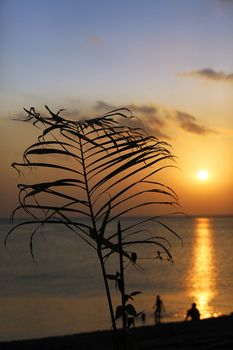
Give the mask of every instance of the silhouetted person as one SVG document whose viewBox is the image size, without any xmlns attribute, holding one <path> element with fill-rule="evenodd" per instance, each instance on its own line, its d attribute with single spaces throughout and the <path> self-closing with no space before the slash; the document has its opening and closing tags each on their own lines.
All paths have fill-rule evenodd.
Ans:
<svg viewBox="0 0 233 350">
<path fill-rule="evenodd" d="M 159 295 L 157 295 L 155 304 L 154 304 L 153 308 L 155 308 L 154 316 L 155 318 L 155 324 L 157 324 L 161 322 L 161 316 L 162 310 L 165 311 L 165 310 L 162 300 L 161 300 Z"/>
<path fill-rule="evenodd" d="M 198 309 L 196 307 L 196 303 L 193 303 L 192 306 L 187 312 L 185 320 L 188 320 L 189 316 L 190 317 L 192 321 L 199 321 L 200 319 L 200 313 Z"/>
</svg>

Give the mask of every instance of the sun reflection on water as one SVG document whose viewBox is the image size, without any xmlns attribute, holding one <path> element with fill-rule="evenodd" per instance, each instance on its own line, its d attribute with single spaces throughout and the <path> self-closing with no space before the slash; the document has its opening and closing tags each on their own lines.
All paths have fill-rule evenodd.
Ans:
<svg viewBox="0 0 233 350">
<path fill-rule="evenodd" d="M 216 287 L 215 274 L 214 257 L 212 237 L 211 219 L 207 218 L 197 218 L 195 224 L 195 239 L 192 258 L 190 274 L 187 280 L 187 284 L 189 292 L 189 294 L 197 304 L 197 306 L 201 314 L 201 318 L 205 318 L 210 317 L 217 316 L 211 304 L 217 292 Z"/>
</svg>

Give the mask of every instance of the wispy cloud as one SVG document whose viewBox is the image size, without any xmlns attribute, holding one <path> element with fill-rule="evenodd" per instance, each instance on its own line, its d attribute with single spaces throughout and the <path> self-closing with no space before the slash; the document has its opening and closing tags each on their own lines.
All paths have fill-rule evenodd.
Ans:
<svg viewBox="0 0 233 350">
<path fill-rule="evenodd" d="M 233 83 L 233 73 L 227 74 L 221 71 L 218 72 L 210 68 L 204 68 L 204 69 L 181 73 L 178 75 L 185 77 L 195 77 L 207 80 L 216 81 L 221 81 Z"/>
<path fill-rule="evenodd" d="M 96 102 L 93 108 L 98 112 L 102 113 L 106 113 L 107 112 L 118 108 L 117 106 L 103 101 L 96 101 Z"/>
<path fill-rule="evenodd" d="M 211 133 L 215 133 L 215 131 L 202 125 L 198 121 L 195 117 L 191 115 L 180 111 L 176 111 L 175 114 L 174 118 L 178 124 L 181 128 L 182 129 L 188 132 L 200 135 L 205 135 Z"/>
<path fill-rule="evenodd" d="M 99 36 L 95 35 L 93 35 L 89 37 L 88 40 L 91 45 L 96 46 L 103 46 L 104 42 L 103 38 Z"/>
<path fill-rule="evenodd" d="M 153 106 L 145 105 L 140 105 L 130 104 L 125 107 L 129 108 L 136 117 L 131 120 L 131 125 L 137 128 L 141 128 L 149 134 L 155 135 L 156 137 L 166 139 L 170 139 L 170 137 L 166 134 L 165 129 L 165 120 L 161 120 L 159 108 Z M 97 101 L 94 107 L 96 111 L 104 113 L 121 107 L 114 105 L 107 103 L 103 101 Z"/>
<path fill-rule="evenodd" d="M 187 113 L 181 111 L 173 110 L 168 110 L 164 107 L 141 105 L 137 105 L 131 104 L 127 106 L 138 118 L 132 119 L 133 126 L 141 128 L 145 130 L 148 134 L 152 134 L 159 138 L 168 139 L 172 139 L 167 132 L 170 126 L 171 122 L 177 127 L 187 132 L 192 133 L 199 135 L 206 135 L 211 133 L 215 133 L 215 131 L 211 129 L 206 127 L 199 122 L 197 118 Z M 98 101 L 95 106 L 96 111 L 104 113 L 114 109 L 119 108 L 119 106 L 109 104 L 103 101 Z"/>
</svg>

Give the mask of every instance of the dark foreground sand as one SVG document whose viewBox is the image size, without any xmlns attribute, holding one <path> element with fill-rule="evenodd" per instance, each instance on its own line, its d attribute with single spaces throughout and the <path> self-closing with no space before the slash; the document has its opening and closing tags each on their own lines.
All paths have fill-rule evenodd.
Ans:
<svg viewBox="0 0 233 350">
<path fill-rule="evenodd" d="M 131 334 L 129 334 L 129 349 L 146 350 L 154 350 L 161 349 L 165 350 L 176 349 L 188 350 L 193 349 L 233 349 L 233 316 L 223 316 L 223 317 L 208 319 L 197 322 L 183 322 L 162 324 L 155 326 L 151 326 L 139 327 L 131 330 Z M 41 339 L 4 342 L 0 343 L 0 350 L 11 349 L 29 350 L 27 349 L 37 350 L 41 349 L 46 350 L 74 350 L 112 350 L 112 337 L 111 332 L 106 331 L 102 332 L 87 333 L 60 337 L 52 337 Z"/>
</svg>

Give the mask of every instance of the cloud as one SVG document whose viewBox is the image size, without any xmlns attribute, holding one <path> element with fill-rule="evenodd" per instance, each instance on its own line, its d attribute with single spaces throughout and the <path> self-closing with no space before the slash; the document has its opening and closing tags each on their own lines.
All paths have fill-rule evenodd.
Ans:
<svg viewBox="0 0 233 350">
<path fill-rule="evenodd" d="M 195 77 L 208 80 L 215 81 L 221 81 L 233 83 L 233 73 L 229 74 L 227 74 L 223 72 L 222 71 L 218 72 L 210 68 L 204 68 L 206 69 L 196 70 L 197 71 L 186 72 L 179 74 L 180 76 L 189 77 Z"/>
<path fill-rule="evenodd" d="M 181 128 L 182 129 L 188 132 L 200 135 L 205 135 L 211 133 L 215 133 L 215 131 L 202 125 L 198 123 L 197 119 L 193 116 L 183 112 L 179 111 L 175 111 L 175 115 L 174 118 L 178 124 Z"/>
<path fill-rule="evenodd" d="M 143 129 L 148 134 L 163 140 L 171 140 L 172 138 L 171 131 L 176 127 L 184 131 L 198 135 L 207 135 L 212 133 L 216 133 L 216 131 L 206 127 L 199 122 L 197 118 L 185 112 L 173 109 L 169 109 L 164 106 L 152 105 L 144 105 L 129 104 L 124 106 L 120 105 L 116 105 L 103 101 L 96 101 L 95 105 L 90 105 L 86 113 L 82 109 L 82 103 L 79 109 L 74 107 L 70 110 L 66 110 L 61 114 L 70 119 L 74 120 L 91 118 L 102 115 L 116 109 L 123 109 L 124 107 L 130 110 L 135 117 L 130 120 L 130 126 Z M 124 118 L 120 120 L 124 123 Z M 124 112 L 128 115 L 127 111 Z"/>
<path fill-rule="evenodd" d="M 103 46 L 104 42 L 103 38 L 99 36 L 95 35 L 93 35 L 89 37 L 88 40 L 91 45 L 101 47 L 99 46 Z"/>
<path fill-rule="evenodd" d="M 159 108 L 153 106 L 145 105 L 140 105 L 130 104 L 126 107 L 131 110 L 136 117 L 130 121 L 132 127 L 140 128 L 144 130 L 146 133 L 151 134 L 159 138 L 170 139 L 170 138 L 165 132 L 165 120 L 161 119 L 160 115 L 162 114 Z M 97 101 L 94 107 L 96 111 L 100 112 L 105 113 L 110 111 L 121 107 L 107 103 L 103 101 Z"/>
<path fill-rule="evenodd" d="M 181 111 L 175 110 L 169 110 L 165 107 L 154 106 L 146 105 L 139 105 L 131 104 L 126 106 L 131 110 L 133 114 L 139 117 L 139 118 L 132 119 L 132 126 L 136 127 L 141 128 L 151 135 L 154 135 L 159 138 L 166 139 L 172 139 L 167 133 L 167 131 L 171 121 L 173 121 L 176 126 L 187 132 L 192 133 L 198 135 L 205 135 L 213 133 L 216 133 L 216 131 L 206 127 L 198 122 L 197 118 L 187 113 Z M 97 101 L 94 107 L 96 111 L 104 113 L 108 112 L 115 109 L 119 108 L 119 106 L 114 105 L 107 103 L 103 101 Z"/>
<path fill-rule="evenodd" d="M 158 108 L 153 106 L 145 105 L 141 105 L 129 104 L 131 105 L 127 105 L 127 108 L 131 110 L 134 114 L 136 111 L 137 115 L 138 113 L 149 116 L 153 116 L 158 124 L 162 124 L 163 123 L 157 116 L 156 118 L 156 114 L 158 114 Z M 95 107 L 96 110 L 99 111 L 108 111 L 116 109 L 121 107 L 107 103 L 103 101 L 97 101 Z"/>
<path fill-rule="evenodd" d="M 94 108 L 97 112 L 101 112 L 105 113 L 107 112 L 118 108 L 117 106 L 107 103 L 103 101 L 97 101 L 94 107 Z"/>
<path fill-rule="evenodd" d="M 132 111 L 132 113 L 140 118 L 132 119 L 132 126 L 136 127 L 141 128 L 147 132 L 147 133 L 163 139 L 172 139 L 167 133 L 171 120 L 178 127 L 187 132 L 199 135 L 206 135 L 212 133 L 217 133 L 212 129 L 208 128 L 198 122 L 197 118 L 187 113 L 181 111 L 175 110 L 169 110 L 164 107 L 153 106 L 145 105 L 139 105 L 131 104 L 126 106 Z M 96 111 L 105 113 L 110 111 L 121 107 L 115 105 L 109 104 L 103 101 L 97 101 L 94 107 Z"/>
</svg>

